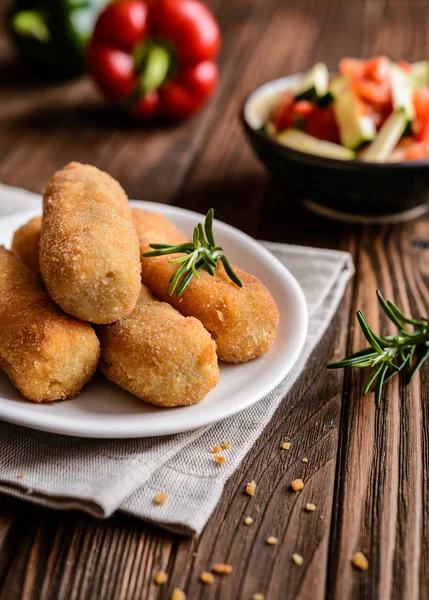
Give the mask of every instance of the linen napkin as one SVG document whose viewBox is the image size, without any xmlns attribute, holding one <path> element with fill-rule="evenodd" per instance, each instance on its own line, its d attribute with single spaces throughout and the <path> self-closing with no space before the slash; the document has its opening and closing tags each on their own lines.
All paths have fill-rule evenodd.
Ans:
<svg viewBox="0 0 429 600">
<path fill-rule="evenodd" d="M 302 354 L 288 376 L 269 394 L 259 402 L 242 412 L 213 425 L 183 434 L 164 437 L 123 440 L 84 439 L 44 433 L 0 421 L 0 492 L 53 508 L 83 510 L 99 518 L 108 517 L 116 511 L 122 511 L 181 534 L 200 534 L 220 498 L 224 485 L 250 449 L 280 404 L 303 369 L 312 351 L 324 333 L 336 310 L 347 283 L 354 272 L 351 256 L 344 252 L 260 242 L 293 272 L 304 291 L 309 307 L 309 332 Z M 40 196 L 0 184 L 0 217 L 42 206 Z M 223 440 L 232 441 L 227 462 L 220 467 L 206 450 Z M 167 494 L 167 502 L 161 506 L 154 506 L 153 499 L 160 491 Z"/>
</svg>

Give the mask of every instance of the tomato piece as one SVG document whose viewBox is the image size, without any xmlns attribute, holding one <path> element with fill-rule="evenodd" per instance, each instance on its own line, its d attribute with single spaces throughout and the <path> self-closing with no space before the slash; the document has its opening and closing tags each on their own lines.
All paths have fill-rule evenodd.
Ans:
<svg viewBox="0 0 429 600">
<path fill-rule="evenodd" d="M 289 113 L 292 105 L 294 101 L 294 98 L 291 92 L 286 91 L 283 95 L 278 105 L 274 110 L 271 119 L 277 132 L 292 126 Z"/>
<path fill-rule="evenodd" d="M 321 140 L 330 141 L 335 143 L 339 143 L 339 133 L 332 105 L 323 109 L 315 105 L 312 112 L 306 118 L 305 124 L 303 131 Z"/>
<path fill-rule="evenodd" d="M 418 142 L 410 145 L 406 151 L 405 150 L 404 156 L 405 160 L 421 160 L 429 157 L 429 144 L 425 143 Z"/>
<path fill-rule="evenodd" d="M 400 60 L 396 62 L 398 66 L 399 67 L 404 71 L 408 73 L 411 69 L 411 65 L 408 61 L 404 60 Z"/>
<path fill-rule="evenodd" d="M 360 77 L 364 76 L 365 70 L 365 61 L 358 59 L 346 57 L 341 59 L 339 63 L 339 70 L 342 75 L 346 75 L 350 77 Z"/>
<path fill-rule="evenodd" d="M 367 78 L 352 78 L 351 83 L 354 90 L 359 96 L 370 104 L 381 105 L 385 105 L 391 103 L 391 88 L 389 79 L 381 82 L 377 82 Z"/>
<path fill-rule="evenodd" d="M 425 86 L 421 86 L 415 90 L 413 97 L 414 106 L 416 114 L 417 120 L 424 120 L 429 113 L 429 87 Z"/>
<path fill-rule="evenodd" d="M 311 102 L 305 100 L 301 100 L 296 102 L 293 104 L 293 109 L 295 113 L 295 114 L 300 116 L 305 117 L 312 113 L 314 111 L 315 107 Z"/>
<path fill-rule="evenodd" d="M 388 79 L 390 74 L 390 63 L 389 59 L 385 56 L 378 56 L 365 61 L 365 77 L 374 81 L 380 83 Z"/>
</svg>

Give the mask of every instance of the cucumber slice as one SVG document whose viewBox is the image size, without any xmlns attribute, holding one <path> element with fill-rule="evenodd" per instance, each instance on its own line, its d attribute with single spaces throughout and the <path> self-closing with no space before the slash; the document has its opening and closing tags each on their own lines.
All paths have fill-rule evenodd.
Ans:
<svg viewBox="0 0 429 600">
<path fill-rule="evenodd" d="M 349 85 L 348 83 L 338 94 L 334 104 L 334 111 L 336 120 L 339 128 L 341 143 L 347 148 L 354 150 L 358 149 L 367 142 L 371 142 L 376 137 L 376 128 L 374 122 L 368 114 L 365 106 Z"/>
<path fill-rule="evenodd" d="M 295 100 L 317 100 L 324 96 L 328 92 L 329 78 L 329 72 L 326 65 L 323 63 L 317 63 L 311 70 L 307 72 L 303 79 L 294 90 Z"/>
<path fill-rule="evenodd" d="M 406 133 L 412 134 L 412 125 L 415 115 L 413 100 L 413 84 L 410 76 L 396 65 L 392 62 L 390 75 L 391 81 L 393 110 L 395 111 L 401 109 L 404 111 L 407 121 Z"/>
<path fill-rule="evenodd" d="M 429 61 L 425 60 L 411 64 L 410 74 L 414 88 L 424 85 L 427 86 L 429 85 Z"/>
<path fill-rule="evenodd" d="M 361 160 L 375 162 L 383 162 L 387 161 L 393 151 L 401 138 L 408 124 L 407 116 L 402 108 L 391 114 L 382 126 L 375 139 L 365 151 Z"/>
<path fill-rule="evenodd" d="M 323 96 L 319 99 L 318 104 L 321 108 L 325 108 L 334 102 L 338 95 L 344 88 L 348 82 L 348 76 L 337 76 L 330 82 L 328 92 Z"/>
<path fill-rule="evenodd" d="M 293 129 L 289 129 L 283 131 L 275 136 L 275 139 L 280 143 L 290 148 L 315 155 L 344 160 L 353 160 L 356 156 L 353 151 L 340 145 L 326 141 L 320 140 L 301 131 Z"/>
</svg>

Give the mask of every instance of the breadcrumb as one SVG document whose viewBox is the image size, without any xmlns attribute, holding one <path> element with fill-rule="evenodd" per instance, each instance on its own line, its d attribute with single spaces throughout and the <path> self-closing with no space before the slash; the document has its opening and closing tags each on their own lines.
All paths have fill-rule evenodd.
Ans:
<svg viewBox="0 0 429 600">
<path fill-rule="evenodd" d="M 25 473 L 21 472 L 17 475 L 17 478 L 22 479 L 24 478 L 24 474 Z"/>
<path fill-rule="evenodd" d="M 304 483 L 302 479 L 296 479 L 292 481 L 291 486 L 294 491 L 299 491 L 303 489 L 304 487 Z"/>
<path fill-rule="evenodd" d="M 307 503 L 305 507 L 307 511 L 311 512 L 316 510 L 316 505 L 312 503 Z"/>
<path fill-rule="evenodd" d="M 153 504 L 156 505 L 164 505 L 167 499 L 167 495 L 163 492 L 156 495 L 153 500 Z"/>
<path fill-rule="evenodd" d="M 230 448 L 231 446 L 231 445 L 228 441 L 224 440 L 222 444 L 222 448 L 225 450 Z"/>
<path fill-rule="evenodd" d="M 291 446 L 291 442 L 284 442 L 282 445 L 282 449 L 287 450 L 289 450 Z"/>
<path fill-rule="evenodd" d="M 303 463 L 308 463 L 308 458 L 304 457 L 302 460 Z"/>
<path fill-rule="evenodd" d="M 217 563 L 212 566 L 212 571 L 218 574 L 222 575 L 231 573 L 233 569 L 232 565 L 221 563 Z"/>
<path fill-rule="evenodd" d="M 186 595 L 183 591 L 178 588 L 175 588 L 172 593 L 171 598 L 170 600 L 186 600 Z"/>
<path fill-rule="evenodd" d="M 296 553 L 295 552 L 292 556 L 292 560 L 299 566 L 301 566 L 303 563 L 303 557 L 300 555 Z"/>
<path fill-rule="evenodd" d="M 253 522 L 253 518 L 250 517 L 250 516 L 246 516 L 244 520 L 244 524 L 249 525 L 251 525 Z"/>
<path fill-rule="evenodd" d="M 255 492 L 257 486 L 255 481 L 253 480 L 249 482 L 248 482 L 245 489 L 245 493 L 250 496 L 253 496 Z"/>
<path fill-rule="evenodd" d="M 358 553 L 355 553 L 352 560 L 352 564 L 357 568 L 363 571 L 367 570 L 369 565 L 368 561 L 365 555 L 361 552 L 356 552 Z"/>
<path fill-rule="evenodd" d="M 220 464 L 224 464 L 226 462 L 226 458 L 223 456 L 217 454 L 213 457 L 215 461 L 216 461 Z"/>
<path fill-rule="evenodd" d="M 267 544 L 270 545 L 276 545 L 278 543 L 278 539 L 277 538 L 273 536 L 269 536 L 266 541 Z"/>
<path fill-rule="evenodd" d="M 252 600 L 265 600 L 265 598 L 263 594 L 257 593 L 253 595 Z"/>
<path fill-rule="evenodd" d="M 213 453 L 217 454 L 221 451 L 221 447 L 218 445 L 216 445 L 212 447 L 211 450 Z"/>
<path fill-rule="evenodd" d="M 162 571 L 158 571 L 155 576 L 154 580 L 157 585 L 160 585 L 165 583 L 168 579 L 168 575 L 166 572 Z"/>
<path fill-rule="evenodd" d="M 214 577 L 212 573 L 205 571 L 201 573 L 200 577 L 200 581 L 206 584 L 213 584 L 214 580 Z"/>
</svg>

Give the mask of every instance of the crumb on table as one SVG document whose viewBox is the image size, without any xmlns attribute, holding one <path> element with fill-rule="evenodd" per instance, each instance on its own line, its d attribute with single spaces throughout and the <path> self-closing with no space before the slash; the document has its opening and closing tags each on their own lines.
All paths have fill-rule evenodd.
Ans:
<svg viewBox="0 0 429 600">
<path fill-rule="evenodd" d="M 253 518 L 249 517 L 251 516 L 246 516 L 244 520 L 244 524 L 247 525 L 251 525 L 253 522 Z"/>
<path fill-rule="evenodd" d="M 255 593 L 252 598 L 252 600 L 265 600 L 265 598 L 263 594 L 259 593 Z"/>
<path fill-rule="evenodd" d="M 170 600 L 186 600 L 186 595 L 181 589 L 177 588 L 175 588 L 172 593 L 171 598 Z"/>
<path fill-rule="evenodd" d="M 282 449 L 287 450 L 289 450 L 291 446 L 291 442 L 287 441 L 282 444 Z"/>
<path fill-rule="evenodd" d="M 257 486 L 255 481 L 253 480 L 249 482 L 248 482 L 245 489 L 245 493 L 250 496 L 253 496 L 255 492 Z"/>
<path fill-rule="evenodd" d="M 223 563 L 217 563 L 212 566 L 212 571 L 218 574 L 222 575 L 231 573 L 233 569 L 232 565 L 227 564 Z"/>
<path fill-rule="evenodd" d="M 304 483 L 302 479 L 296 479 L 292 481 L 291 486 L 294 491 L 299 491 L 303 489 L 304 487 Z"/>
<path fill-rule="evenodd" d="M 276 545 L 278 543 L 278 539 L 277 538 L 273 536 L 269 536 L 266 541 L 267 544 L 270 545 Z"/>
<path fill-rule="evenodd" d="M 212 453 L 217 454 L 221 451 L 221 447 L 218 445 L 216 445 L 211 448 Z"/>
<path fill-rule="evenodd" d="M 361 552 L 356 552 L 358 553 L 355 553 L 352 560 L 352 564 L 357 568 L 362 571 L 364 571 L 368 569 L 369 564 L 367 559 L 365 555 Z"/>
<path fill-rule="evenodd" d="M 205 571 L 203 571 L 200 576 L 200 581 L 206 584 L 213 584 L 214 580 L 214 577 L 212 573 Z"/>
<path fill-rule="evenodd" d="M 306 503 L 305 509 L 310 512 L 315 511 L 316 509 L 316 505 L 312 503 Z"/>
<path fill-rule="evenodd" d="M 302 460 L 303 463 L 308 463 L 308 458 L 306 457 L 305 456 Z"/>
<path fill-rule="evenodd" d="M 154 580 L 157 585 L 160 585 L 168 581 L 168 575 L 166 572 L 162 571 L 158 571 L 155 576 Z"/>
<path fill-rule="evenodd" d="M 299 566 L 301 566 L 303 563 L 303 558 L 300 554 L 294 553 L 292 556 L 292 560 Z"/>
</svg>

